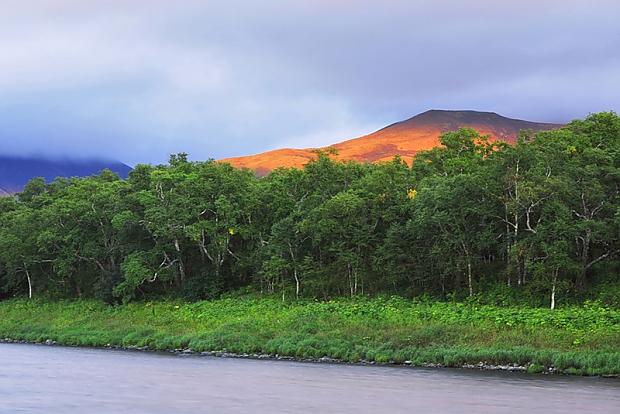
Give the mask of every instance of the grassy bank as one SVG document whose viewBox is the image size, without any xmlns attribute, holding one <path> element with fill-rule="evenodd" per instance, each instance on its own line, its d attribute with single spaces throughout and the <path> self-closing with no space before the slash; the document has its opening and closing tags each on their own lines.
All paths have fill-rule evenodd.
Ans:
<svg viewBox="0 0 620 414">
<path fill-rule="evenodd" d="M 382 363 L 440 364 L 446 366 L 460 366 L 482 362 L 497 365 L 514 363 L 528 367 L 530 372 L 538 372 L 551 367 L 560 372 L 587 375 L 620 375 L 620 310 L 591 305 L 550 310 L 544 309 L 472 305 L 460 303 L 422 302 L 392 298 L 321 302 L 305 301 L 289 303 L 267 298 L 232 298 L 195 303 L 171 302 L 134 303 L 113 307 L 94 301 L 51 302 L 16 300 L 0 302 L 0 337 L 37 342 L 50 339 L 65 345 L 144 347 L 160 350 L 184 349 L 189 348 L 195 351 L 225 351 L 235 353 L 284 355 L 299 358 L 320 358 L 324 356 L 350 362 L 364 360 Z"/>
</svg>

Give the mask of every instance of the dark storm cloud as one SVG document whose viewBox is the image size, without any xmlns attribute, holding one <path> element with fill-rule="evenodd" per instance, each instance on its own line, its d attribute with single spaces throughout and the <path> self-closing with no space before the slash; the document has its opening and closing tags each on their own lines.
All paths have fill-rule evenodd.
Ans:
<svg viewBox="0 0 620 414">
<path fill-rule="evenodd" d="M 138 1 L 8 0 L 0 5 L 0 136 L 4 153 L 41 153 L 55 155 L 101 155 L 131 162 L 160 162 L 171 152 L 187 151 L 196 159 L 251 153 L 280 146 L 322 145 L 358 135 L 430 108 L 493 110 L 509 116 L 556 122 L 620 107 L 620 4 L 615 1 L 462 1 L 181 1 Z"/>
</svg>

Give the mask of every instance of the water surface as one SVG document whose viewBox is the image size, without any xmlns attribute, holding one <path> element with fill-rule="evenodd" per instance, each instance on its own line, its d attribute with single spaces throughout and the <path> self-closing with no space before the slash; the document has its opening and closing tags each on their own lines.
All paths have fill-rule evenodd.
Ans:
<svg viewBox="0 0 620 414">
<path fill-rule="evenodd" d="M 0 344 L 0 413 L 78 413 L 83 414 L 130 413 L 380 413 L 533 413 L 620 413 L 620 380 L 483 372 L 465 370 L 425 369 L 297 363 L 293 362 L 231 359 L 106 350 L 53 347 L 40 345 Z"/>
</svg>

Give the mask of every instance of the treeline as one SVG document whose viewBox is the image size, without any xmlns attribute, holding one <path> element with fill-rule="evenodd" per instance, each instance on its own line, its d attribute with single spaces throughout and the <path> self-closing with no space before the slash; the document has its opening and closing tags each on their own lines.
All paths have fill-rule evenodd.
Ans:
<svg viewBox="0 0 620 414">
<path fill-rule="evenodd" d="M 138 165 L 125 181 L 109 171 L 87 178 L 59 179 L 49 184 L 34 178 L 16 198 L 0 198 L 0 290 L 3 296 L 96 297 L 109 302 L 169 296 L 191 299 L 212 298 L 241 288 L 280 295 L 327 298 L 385 293 L 410 296 L 423 294 L 464 297 L 496 289 L 536 298 L 547 306 L 568 296 L 578 296 L 595 285 L 620 283 L 620 118 L 612 113 L 599 113 L 555 131 L 522 134 L 516 146 L 491 141 L 469 128 L 442 135 L 441 147 L 418 153 L 411 167 L 397 158 L 381 165 L 331 161 L 329 153 L 321 153 L 303 169 L 278 169 L 263 178 L 215 161 L 189 162 L 185 154 L 172 155 L 167 166 Z"/>
</svg>

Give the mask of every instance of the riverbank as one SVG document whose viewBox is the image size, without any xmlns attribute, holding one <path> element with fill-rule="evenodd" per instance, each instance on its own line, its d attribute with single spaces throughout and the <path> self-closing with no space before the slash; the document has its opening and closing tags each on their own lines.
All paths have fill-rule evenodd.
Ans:
<svg viewBox="0 0 620 414">
<path fill-rule="evenodd" d="M 620 375 L 620 310 L 590 305 L 551 310 L 534 308 L 485 306 L 460 303 L 421 302 L 396 298 L 341 300 L 326 302 L 304 301 L 287 303 L 271 298 L 232 298 L 194 303 L 174 302 L 133 303 L 114 307 L 94 301 L 64 301 L 56 302 L 13 300 L 0 302 L 0 337 L 13 341 L 43 342 L 75 346 L 109 347 L 208 354 L 218 356 L 292 359 L 310 361 L 457 367 L 517 370 L 585 375 Z"/>
<path fill-rule="evenodd" d="M 187 348 L 164 350 L 153 349 L 148 346 L 137 347 L 132 345 L 124 346 L 107 344 L 103 346 L 86 346 L 61 344 L 50 339 L 43 341 L 16 340 L 9 338 L 0 338 L 0 344 L 14 344 L 89 348 L 145 352 L 166 352 L 181 356 L 198 356 L 241 359 L 285 361 L 308 363 L 315 363 L 380 366 L 409 366 L 425 368 L 450 368 L 473 369 L 491 371 L 528 372 L 532 373 L 528 366 L 519 365 L 515 363 L 503 365 L 494 365 L 483 362 L 475 364 L 465 364 L 458 366 L 447 366 L 440 363 L 422 363 L 414 366 L 411 361 L 406 360 L 402 362 L 393 361 L 383 362 L 362 359 L 357 361 L 348 361 L 325 356 L 318 358 L 305 358 L 275 354 L 243 353 L 235 353 L 223 351 L 204 351 L 200 352 Z M 554 374 L 561 373 L 551 367 L 533 373 Z M 611 378 L 620 377 L 616 375 L 600 375 Z"/>
<path fill-rule="evenodd" d="M 0 344 L 0 384 L 2 407 L 10 407 L 7 412 L 100 414 L 126 412 L 187 414 L 208 411 L 220 414 L 246 412 L 257 413 L 376 413 L 407 414 L 417 412 L 423 413 L 478 414 L 482 411 L 488 414 L 524 413 L 540 411 L 565 414 L 591 412 L 598 414 L 617 414 L 620 410 L 620 380 L 566 376 L 539 376 L 469 370 L 400 368 L 343 364 L 309 364 L 286 361 L 263 361 L 242 359 L 168 355 L 160 353 L 57 346 Z"/>
</svg>

